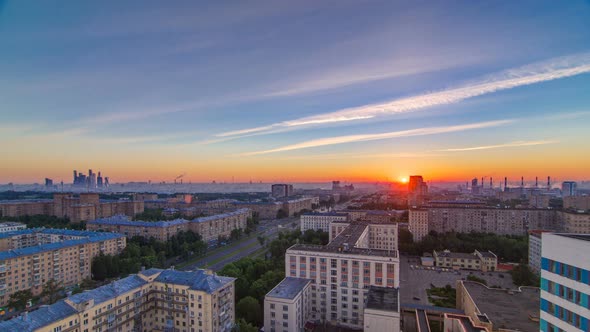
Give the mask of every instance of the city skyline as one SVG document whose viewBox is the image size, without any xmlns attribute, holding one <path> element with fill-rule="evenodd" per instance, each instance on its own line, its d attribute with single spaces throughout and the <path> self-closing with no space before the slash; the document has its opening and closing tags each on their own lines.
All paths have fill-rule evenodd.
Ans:
<svg viewBox="0 0 590 332">
<path fill-rule="evenodd" d="M 157 3 L 71 3 L 65 6 L 0 1 L 0 36 L 7 46 L 0 56 L 0 99 L 3 105 L 0 129 L 0 148 L 6 157 L 0 167 L 0 183 L 40 183 L 46 178 L 70 183 L 71 170 L 101 169 L 115 182 L 139 181 L 168 182 L 185 173 L 184 182 L 260 181 L 323 182 L 340 179 L 352 182 L 397 181 L 419 173 L 428 181 L 469 181 L 471 177 L 492 176 L 498 184 L 505 176 L 515 183 L 522 175 L 530 182 L 550 175 L 555 182 L 587 180 L 590 158 L 585 152 L 590 135 L 590 95 L 586 92 L 590 82 L 590 4 L 579 0 L 560 4 L 542 1 L 477 4 L 468 2 L 399 4 L 388 1 L 371 1 L 360 5 L 354 1 L 277 3 L 261 1 L 228 5 L 215 2 L 169 6 Z"/>
</svg>

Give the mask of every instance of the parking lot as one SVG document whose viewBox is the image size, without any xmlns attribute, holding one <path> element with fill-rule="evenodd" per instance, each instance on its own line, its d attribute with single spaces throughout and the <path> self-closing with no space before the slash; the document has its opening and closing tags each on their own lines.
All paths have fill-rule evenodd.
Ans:
<svg viewBox="0 0 590 332">
<path fill-rule="evenodd" d="M 464 270 L 458 271 L 439 271 L 434 268 L 429 268 L 420 266 L 420 259 L 415 257 L 400 256 L 400 297 L 401 303 L 408 303 L 430 305 L 426 291 L 432 284 L 437 287 L 443 287 L 448 284 L 455 288 L 455 281 L 466 278 L 470 273 L 485 280 L 489 286 L 499 286 L 503 288 L 514 288 L 510 274 L 505 272 L 495 272 L 485 273 L 478 271 L 468 271 Z"/>
</svg>

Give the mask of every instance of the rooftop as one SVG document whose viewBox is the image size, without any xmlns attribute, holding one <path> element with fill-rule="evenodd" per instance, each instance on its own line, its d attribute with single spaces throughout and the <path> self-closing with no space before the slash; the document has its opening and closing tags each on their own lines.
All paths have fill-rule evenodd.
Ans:
<svg viewBox="0 0 590 332">
<path fill-rule="evenodd" d="M 33 331 L 42 327 L 69 316 L 77 312 L 74 308 L 69 305 L 63 300 L 61 300 L 49 306 L 43 306 L 36 310 L 28 313 L 26 317 L 23 316 L 14 318 L 6 321 L 0 322 L 0 330 L 5 331 L 17 331 L 24 332 Z"/>
<path fill-rule="evenodd" d="M 170 283 L 180 285 L 188 286 L 193 290 L 198 290 L 211 293 L 224 286 L 236 280 L 235 278 L 220 276 L 213 274 L 209 274 L 204 270 L 188 271 L 168 270 L 151 269 L 139 273 L 148 276 L 152 276 L 160 270 L 160 274 L 155 278 L 156 282 Z"/>
<path fill-rule="evenodd" d="M 146 281 L 137 275 L 132 275 L 125 278 L 123 278 L 100 287 L 70 296 L 68 300 L 76 304 L 80 304 L 86 302 L 91 299 L 93 299 L 95 304 L 98 304 L 104 302 L 131 291 L 148 283 Z"/>
<path fill-rule="evenodd" d="M 313 216 L 339 216 L 346 217 L 348 214 L 344 212 L 340 212 L 333 211 L 329 212 L 307 212 L 300 215 Z"/>
<path fill-rule="evenodd" d="M 524 331 L 534 331 L 538 330 L 539 323 L 530 319 L 531 316 L 539 317 L 540 293 L 539 288 L 525 287 L 521 287 L 521 291 L 512 291 L 508 292 L 505 290 L 489 288 L 477 282 L 465 281 L 461 281 L 478 308 L 481 314 L 486 314 L 493 325 L 495 329 L 502 327 Z"/>
<path fill-rule="evenodd" d="M 399 312 L 399 289 L 395 288 L 389 288 L 383 287 L 371 286 L 367 294 L 367 302 L 365 308 L 370 309 L 390 311 Z"/>
<path fill-rule="evenodd" d="M 434 251 L 435 254 L 439 257 L 458 258 L 473 259 L 478 257 L 473 253 L 462 253 L 446 251 Z"/>
<path fill-rule="evenodd" d="M 590 234 L 573 234 L 559 233 L 555 233 L 555 235 L 566 237 L 574 239 L 586 241 L 590 241 Z"/>
<path fill-rule="evenodd" d="M 265 296 L 269 297 L 285 299 L 294 299 L 311 281 L 310 279 L 298 278 L 290 277 L 286 277 Z"/>
<path fill-rule="evenodd" d="M 240 215 L 248 212 L 248 208 L 238 209 L 238 210 L 226 213 L 203 217 L 192 219 L 194 220 L 188 220 L 180 218 L 169 221 L 156 221 L 152 222 L 146 221 L 133 221 L 124 215 L 117 215 L 112 217 L 93 220 L 88 222 L 88 224 L 107 225 L 133 226 L 138 227 L 166 227 L 184 224 L 192 222 L 200 223 L 201 222 L 206 222 L 223 218 Z"/>
</svg>

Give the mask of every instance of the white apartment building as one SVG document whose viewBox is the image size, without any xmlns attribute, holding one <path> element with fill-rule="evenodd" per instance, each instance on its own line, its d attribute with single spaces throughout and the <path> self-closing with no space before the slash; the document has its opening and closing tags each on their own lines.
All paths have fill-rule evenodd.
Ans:
<svg viewBox="0 0 590 332">
<path fill-rule="evenodd" d="M 427 235 L 429 231 L 428 222 L 428 211 L 421 209 L 409 209 L 409 219 L 408 230 L 412 233 L 414 242 L 420 241 Z"/>
<path fill-rule="evenodd" d="M 388 288 L 371 286 L 368 292 L 364 314 L 364 332 L 375 332 L 394 331 L 399 330 L 401 317 L 399 307 L 399 293 L 397 288 Z"/>
<path fill-rule="evenodd" d="M 541 230 L 533 230 L 529 232 L 528 262 L 528 264 L 531 270 L 537 274 L 540 274 L 541 270 L 541 259 L 542 241 L 541 237 L 543 233 L 547 231 Z"/>
<path fill-rule="evenodd" d="M 340 212 L 329 212 L 325 213 L 305 213 L 300 216 L 300 226 L 302 233 L 309 229 L 314 230 L 321 230 L 325 232 L 329 232 L 330 223 L 336 221 L 343 221 L 343 222 L 348 220 L 348 214 Z"/>
<path fill-rule="evenodd" d="M 310 320 L 319 321 L 341 326 L 360 329 L 364 328 L 364 310 L 368 292 L 371 285 L 386 288 L 399 288 L 399 260 L 396 240 L 387 241 L 388 250 L 377 249 L 371 245 L 379 242 L 370 240 L 370 233 L 369 229 L 372 225 L 365 222 L 356 222 L 349 225 L 326 246 L 297 244 L 288 249 L 286 253 L 286 276 L 296 278 L 311 279 L 311 303 Z M 390 224 L 394 231 L 386 236 L 397 238 L 397 224 Z M 388 331 L 399 331 L 399 324 L 395 328 Z"/>
<path fill-rule="evenodd" d="M 541 285 L 540 320 L 540 331 L 546 332 L 563 331 L 589 331 L 590 309 L 590 260 L 588 256 L 590 249 L 590 234 L 542 233 Z"/>
<path fill-rule="evenodd" d="M 312 280 L 301 278 L 286 277 L 266 295 L 264 303 L 264 330 L 270 332 L 303 332 L 311 309 L 311 286 Z"/>
</svg>

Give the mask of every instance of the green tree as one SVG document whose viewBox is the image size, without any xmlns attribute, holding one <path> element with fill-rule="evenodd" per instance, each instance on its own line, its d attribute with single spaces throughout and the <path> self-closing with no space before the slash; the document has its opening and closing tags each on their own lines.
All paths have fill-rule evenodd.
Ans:
<svg viewBox="0 0 590 332">
<path fill-rule="evenodd" d="M 534 286 L 538 287 L 540 282 L 538 276 L 533 273 L 530 269 L 527 264 L 519 264 L 510 272 L 512 276 L 513 283 L 518 286 Z"/>
<path fill-rule="evenodd" d="M 17 310 L 21 310 L 25 308 L 27 304 L 28 301 L 33 299 L 33 297 L 32 293 L 30 289 L 26 290 L 24 290 L 18 291 L 10 295 L 8 305 L 8 307 L 14 308 Z"/>
<path fill-rule="evenodd" d="M 256 326 L 262 326 L 262 309 L 259 302 L 256 298 L 250 296 L 246 296 L 237 302 L 236 307 L 236 317 L 242 318 L 247 322 L 252 324 Z"/>
<path fill-rule="evenodd" d="M 262 245 L 263 247 L 266 240 L 266 237 L 265 237 L 261 235 L 260 234 L 257 238 L 259 243 L 260 243 L 261 247 Z"/>
<path fill-rule="evenodd" d="M 232 332 L 258 332 L 258 328 L 250 323 L 247 322 L 242 318 L 236 320 L 236 325 L 232 328 Z"/>
<path fill-rule="evenodd" d="M 51 304 L 55 303 L 60 297 L 60 295 L 63 291 L 64 290 L 63 286 L 61 282 L 58 282 L 53 279 L 51 279 L 45 283 L 41 294 L 42 297 L 46 298 L 48 303 Z"/>
</svg>

